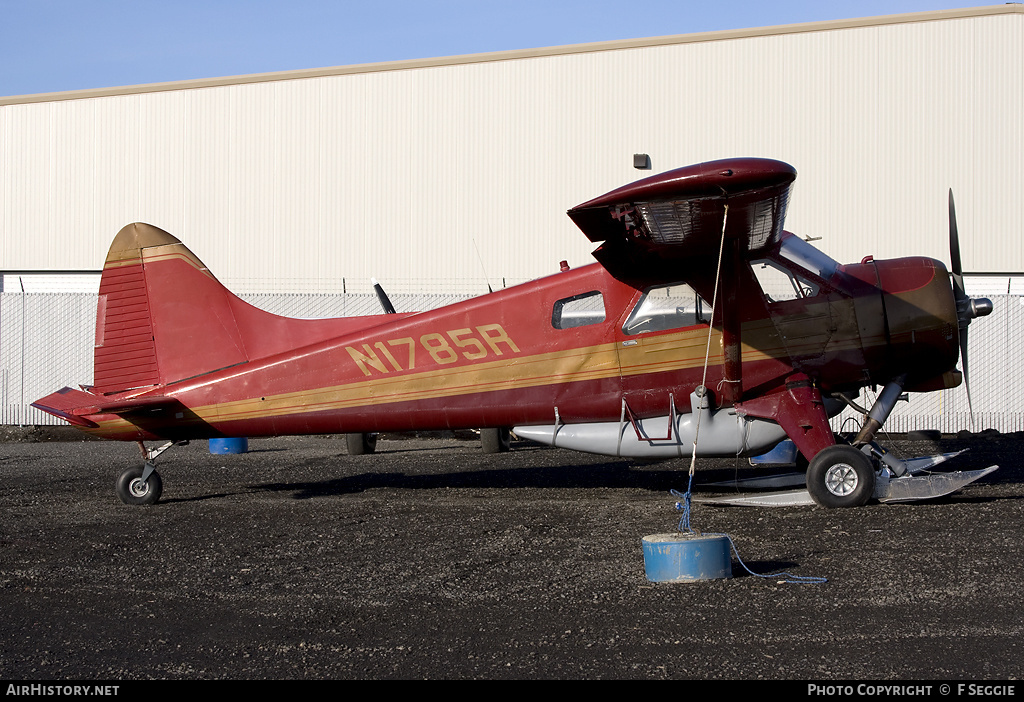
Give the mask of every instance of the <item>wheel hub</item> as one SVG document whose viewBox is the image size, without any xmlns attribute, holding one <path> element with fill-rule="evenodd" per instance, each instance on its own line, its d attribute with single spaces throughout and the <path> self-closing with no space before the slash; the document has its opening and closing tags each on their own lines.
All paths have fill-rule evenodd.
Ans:
<svg viewBox="0 0 1024 702">
<path fill-rule="evenodd" d="M 828 491 L 834 495 L 841 497 L 848 496 L 856 490 L 859 480 L 856 470 L 851 465 L 844 463 L 838 463 L 827 470 L 825 476 L 825 484 Z"/>
<path fill-rule="evenodd" d="M 137 478 L 130 482 L 129 487 L 129 491 L 133 497 L 142 498 L 148 494 L 149 490 L 148 482 L 145 482 Z"/>
</svg>

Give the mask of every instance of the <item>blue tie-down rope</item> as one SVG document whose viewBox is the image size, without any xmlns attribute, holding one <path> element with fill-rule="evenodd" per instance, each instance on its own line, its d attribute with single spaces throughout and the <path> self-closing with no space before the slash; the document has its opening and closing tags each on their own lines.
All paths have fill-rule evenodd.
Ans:
<svg viewBox="0 0 1024 702">
<path fill-rule="evenodd" d="M 688 487 L 686 493 L 682 494 L 672 488 L 669 493 L 683 500 L 675 503 L 675 509 L 682 512 L 678 527 L 678 532 L 684 532 L 695 533 L 690 524 L 691 506 L 691 498 L 693 476 L 692 472 L 689 477 Z"/>
<path fill-rule="evenodd" d="M 743 561 L 733 540 L 729 535 L 721 533 L 700 534 L 702 535 L 717 536 L 723 536 L 728 539 L 732 550 L 741 566 L 751 575 L 761 578 L 783 578 L 782 582 L 797 584 L 820 584 L 828 582 L 826 578 L 820 577 L 794 575 L 788 572 L 780 572 L 769 574 L 762 574 L 752 571 Z M 673 489 L 669 491 L 672 495 L 683 500 L 675 503 L 676 510 L 682 512 L 678 527 L 678 531 L 698 534 L 691 526 L 691 497 L 693 477 L 691 473 L 687 491 L 684 495 Z"/>
</svg>

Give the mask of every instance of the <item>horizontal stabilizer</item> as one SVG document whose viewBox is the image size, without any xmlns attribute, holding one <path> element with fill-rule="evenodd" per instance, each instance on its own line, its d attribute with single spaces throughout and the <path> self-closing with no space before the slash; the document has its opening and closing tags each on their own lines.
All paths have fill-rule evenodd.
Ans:
<svg viewBox="0 0 1024 702">
<path fill-rule="evenodd" d="M 95 395 L 68 387 L 63 388 L 32 403 L 31 406 L 63 419 L 74 425 L 86 428 L 96 428 L 97 424 L 82 417 L 83 414 L 95 414 L 94 410 L 97 398 Z"/>
<path fill-rule="evenodd" d="M 176 400 L 162 396 L 150 396 L 131 399 L 123 399 L 112 402 L 88 392 L 67 387 L 34 402 L 31 406 L 66 420 L 72 424 L 87 428 L 94 428 L 99 425 L 85 417 L 104 414 L 124 415 L 146 410 L 151 410 L 178 404 Z"/>
</svg>

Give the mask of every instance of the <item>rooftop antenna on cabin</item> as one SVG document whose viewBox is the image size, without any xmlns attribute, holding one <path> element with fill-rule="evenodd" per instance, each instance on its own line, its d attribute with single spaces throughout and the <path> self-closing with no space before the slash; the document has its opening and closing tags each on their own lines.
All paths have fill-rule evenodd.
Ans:
<svg viewBox="0 0 1024 702">
<path fill-rule="evenodd" d="M 485 281 L 487 285 L 488 293 L 493 293 L 493 290 L 489 282 L 489 278 L 480 253 L 474 238 L 472 242 L 485 277 Z"/>
</svg>

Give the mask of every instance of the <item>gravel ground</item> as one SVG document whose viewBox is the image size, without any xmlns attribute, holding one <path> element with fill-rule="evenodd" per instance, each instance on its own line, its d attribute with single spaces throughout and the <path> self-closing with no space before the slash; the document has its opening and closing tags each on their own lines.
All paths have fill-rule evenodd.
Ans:
<svg viewBox="0 0 1024 702">
<path fill-rule="evenodd" d="M 694 507 L 693 525 L 703 531 L 728 533 L 751 571 L 827 578 L 825 584 L 795 584 L 750 575 L 734 557 L 734 578 L 687 584 L 649 583 L 644 574 L 641 537 L 677 528 L 670 489 L 685 490 L 688 461 L 649 463 L 603 458 L 516 442 L 510 454 L 482 455 L 478 442 L 458 439 L 382 437 L 375 455 L 347 456 L 341 437 L 252 439 L 247 455 L 210 455 L 204 441 L 169 451 L 159 460 L 164 499 L 154 507 L 125 507 L 113 494 L 117 473 L 139 460 L 134 445 L 103 442 L 47 442 L 48 432 L 37 430 L 0 444 L 0 680 L 471 678 L 865 679 L 1000 680 L 1020 677 L 1022 652 L 1020 535 L 1024 524 L 1024 435 L 981 435 L 930 442 L 891 441 L 889 446 L 905 456 L 970 447 L 951 467 L 968 469 L 999 463 L 1003 468 L 951 497 L 910 505 L 869 505 L 861 509 Z M 703 462 L 697 479 L 706 482 L 753 474 L 745 462 Z"/>
</svg>

